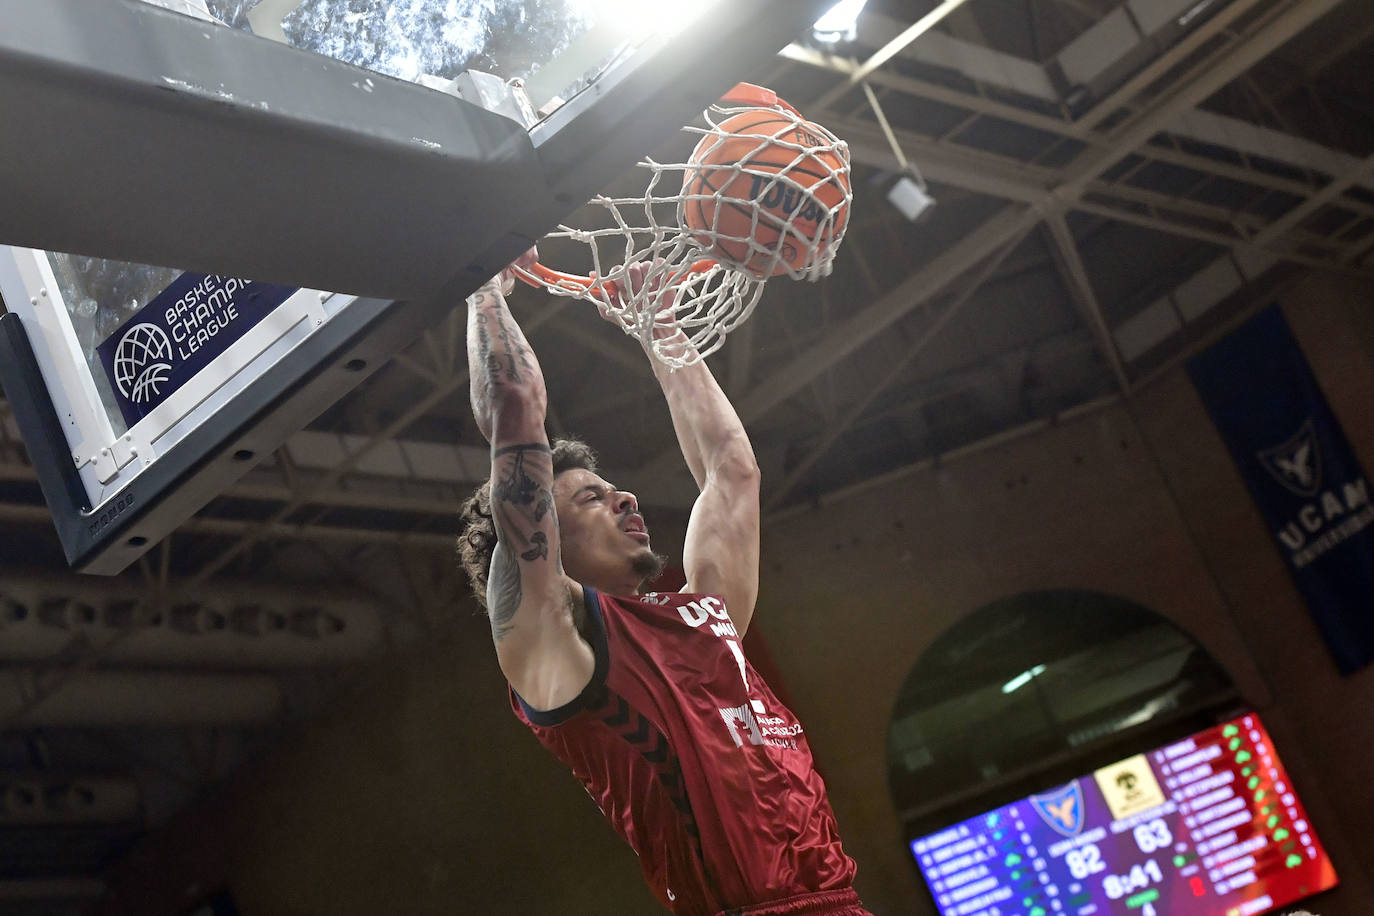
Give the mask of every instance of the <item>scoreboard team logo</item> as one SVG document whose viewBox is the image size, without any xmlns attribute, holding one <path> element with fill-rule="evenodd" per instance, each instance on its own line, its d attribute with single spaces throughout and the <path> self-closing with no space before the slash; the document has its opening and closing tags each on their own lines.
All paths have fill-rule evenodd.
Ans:
<svg viewBox="0 0 1374 916">
<path fill-rule="evenodd" d="M 1097 771 L 1093 774 L 1114 819 L 1119 820 L 1134 814 L 1165 804 L 1166 798 L 1144 754 L 1139 754 Z"/>
<path fill-rule="evenodd" d="M 1082 829 L 1084 821 L 1084 809 L 1082 793 L 1077 779 L 1049 793 L 1029 796 L 1029 800 L 1037 813 L 1046 824 L 1062 835 L 1068 837 L 1077 835 Z"/>
</svg>

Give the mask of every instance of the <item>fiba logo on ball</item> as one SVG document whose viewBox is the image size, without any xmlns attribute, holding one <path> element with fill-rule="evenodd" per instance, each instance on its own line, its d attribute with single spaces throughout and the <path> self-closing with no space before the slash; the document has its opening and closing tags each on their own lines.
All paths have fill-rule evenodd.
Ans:
<svg viewBox="0 0 1374 916">
<path fill-rule="evenodd" d="M 134 403 L 145 403 L 160 393 L 161 386 L 167 381 L 171 372 L 172 346 L 166 332 L 156 325 L 148 323 L 139 323 L 126 331 L 117 346 L 113 359 L 115 382 L 121 394 Z"/>
</svg>

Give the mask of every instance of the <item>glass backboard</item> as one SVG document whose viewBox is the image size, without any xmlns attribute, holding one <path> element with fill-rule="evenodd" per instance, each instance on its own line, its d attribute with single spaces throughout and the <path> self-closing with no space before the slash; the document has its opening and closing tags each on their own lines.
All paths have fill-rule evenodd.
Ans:
<svg viewBox="0 0 1374 916">
<path fill-rule="evenodd" d="M 727 6 L 604 0 L 137 0 L 0 0 L 0 105 L 9 113 L 0 129 L 0 192 L 11 203 L 0 216 L 0 375 L 72 566 L 94 573 L 121 570 L 452 308 L 461 299 L 818 18 L 828 2 L 734 0 Z"/>
<path fill-rule="evenodd" d="M 490 74 L 504 81 L 521 80 L 537 106 L 544 106 L 556 96 L 568 98 L 585 88 L 621 54 L 663 28 L 674 28 L 711 4 L 681 4 L 676 16 L 661 15 L 675 4 L 595 0 L 279 0 L 206 0 L 205 12 L 232 27 L 399 79 L 435 87 L 470 70 Z"/>
</svg>

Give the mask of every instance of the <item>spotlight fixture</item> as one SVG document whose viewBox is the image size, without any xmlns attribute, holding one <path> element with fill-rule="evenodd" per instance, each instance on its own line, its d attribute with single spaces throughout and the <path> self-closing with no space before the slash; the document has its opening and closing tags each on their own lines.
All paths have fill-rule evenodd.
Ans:
<svg viewBox="0 0 1374 916">
<path fill-rule="evenodd" d="M 909 220 L 915 222 L 935 204 L 935 200 L 930 194 L 917 166 L 907 158 L 899 143 L 895 134 L 884 113 L 877 97 L 869 83 L 865 80 L 861 85 L 874 115 L 888 142 L 901 172 L 900 176 L 888 192 L 888 201 Z"/>
<path fill-rule="evenodd" d="M 841 0 L 826 13 L 813 25 L 812 34 L 815 41 L 823 46 L 834 46 L 855 41 L 857 37 L 857 23 L 858 17 L 867 0 Z"/>
<path fill-rule="evenodd" d="M 910 221 L 914 222 L 920 219 L 930 207 L 935 204 L 935 200 L 928 192 L 924 182 L 918 172 L 912 168 L 897 180 L 888 193 L 887 197 L 889 202 Z"/>
</svg>

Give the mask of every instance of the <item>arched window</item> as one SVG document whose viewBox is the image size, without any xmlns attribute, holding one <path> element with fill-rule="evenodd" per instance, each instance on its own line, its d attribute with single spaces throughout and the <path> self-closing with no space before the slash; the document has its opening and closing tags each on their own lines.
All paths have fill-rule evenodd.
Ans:
<svg viewBox="0 0 1374 916">
<path fill-rule="evenodd" d="M 1229 676 L 1194 639 L 1160 615 L 1123 598 L 1086 591 L 1044 591 L 1017 595 L 982 607 L 941 635 L 914 665 L 897 698 L 888 732 L 889 780 L 896 808 L 910 835 L 932 830 L 1136 752 L 1212 725 L 1237 709 L 1239 699 Z"/>
</svg>

